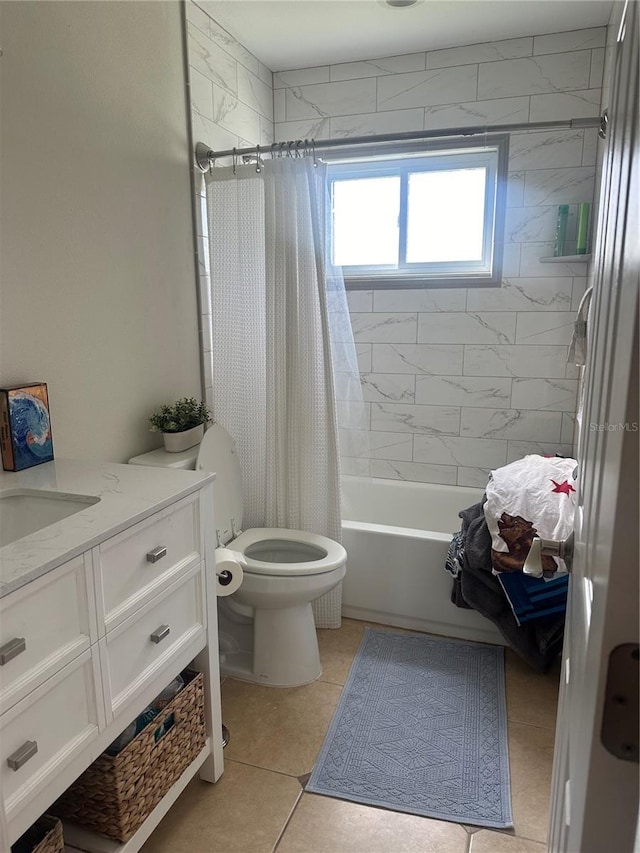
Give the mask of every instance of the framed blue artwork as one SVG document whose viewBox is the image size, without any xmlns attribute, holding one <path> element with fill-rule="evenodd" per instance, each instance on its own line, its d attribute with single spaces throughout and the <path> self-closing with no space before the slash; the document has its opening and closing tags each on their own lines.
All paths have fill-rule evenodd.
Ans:
<svg viewBox="0 0 640 853">
<path fill-rule="evenodd" d="M 32 383 L 0 389 L 0 445 L 3 467 L 5 471 L 19 471 L 54 459 L 47 387 L 46 383 Z"/>
</svg>

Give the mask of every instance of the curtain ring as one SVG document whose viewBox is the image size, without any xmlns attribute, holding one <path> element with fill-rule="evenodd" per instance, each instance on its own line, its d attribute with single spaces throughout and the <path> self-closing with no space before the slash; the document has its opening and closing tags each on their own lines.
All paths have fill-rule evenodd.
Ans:
<svg viewBox="0 0 640 853">
<path fill-rule="evenodd" d="M 260 173 L 262 165 L 260 157 L 260 145 L 256 143 L 256 173 Z"/>
<path fill-rule="evenodd" d="M 300 140 L 296 140 L 295 145 L 295 158 L 299 158 L 300 156 L 299 147 L 302 143 L 302 141 Z"/>
<path fill-rule="evenodd" d="M 311 144 L 311 146 L 313 162 L 313 166 L 317 169 L 318 164 L 316 156 L 315 141 L 312 137 Z"/>
<path fill-rule="evenodd" d="M 232 162 L 233 174 L 236 175 L 237 157 L 237 150 L 235 147 L 231 150 L 233 151 L 232 156 Z"/>
</svg>

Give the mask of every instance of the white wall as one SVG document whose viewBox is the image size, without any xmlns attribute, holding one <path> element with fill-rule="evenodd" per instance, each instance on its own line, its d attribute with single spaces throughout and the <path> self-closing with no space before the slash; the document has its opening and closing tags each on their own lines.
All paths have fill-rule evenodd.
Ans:
<svg viewBox="0 0 640 853">
<path fill-rule="evenodd" d="M 147 417 L 157 405 L 183 395 L 201 395 L 198 324 L 190 185 L 190 164 L 180 3 L 176 2 L 22 2 L 0 3 L 3 55 L 0 60 L 2 108 L 1 149 L 1 292 L 0 385 L 45 380 L 49 386 L 55 456 L 123 461 L 158 444 L 158 437 L 148 433 Z"/>
</svg>

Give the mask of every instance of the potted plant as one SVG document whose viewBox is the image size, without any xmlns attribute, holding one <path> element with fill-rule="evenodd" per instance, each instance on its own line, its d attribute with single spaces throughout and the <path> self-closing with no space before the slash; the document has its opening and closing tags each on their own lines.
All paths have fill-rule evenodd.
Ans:
<svg viewBox="0 0 640 853">
<path fill-rule="evenodd" d="M 186 397 L 178 400 L 171 405 L 164 405 L 149 417 L 150 431 L 162 431 L 165 448 L 168 452 L 180 452 L 198 444 L 202 440 L 205 424 L 211 421 L 210 413 L 204 402 L 198 402 L 192 397 Z"/>
</svg>

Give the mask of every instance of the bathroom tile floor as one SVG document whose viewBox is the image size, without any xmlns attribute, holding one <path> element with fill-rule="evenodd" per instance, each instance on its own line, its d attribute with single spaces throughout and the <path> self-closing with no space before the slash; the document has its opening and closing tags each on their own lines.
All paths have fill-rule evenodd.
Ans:
<svg viewBox="0 0 640 853">
<path fill-rule="evenodd" d="M 312 768 L 337 704 L 366 623 L 345 618 L 340 629 L 318 631 L 323 670 L 320 680 L 300 688 L 274 689 L 226 678 L 222 685 L 223 718 L 232 735 L 225 752 L 225 772 L 216 786 L 194 779 L 141 850 L 145 853 L 352 853 L 540 853 L 545 851 L 559 673 L 559 665 L 545 676 L 534 673 L 511 650 L 506 650 L 506 683 L 514 831 L 492 831 L 375 808 L 303 792 L 303 786 Z"/>
</svg>

